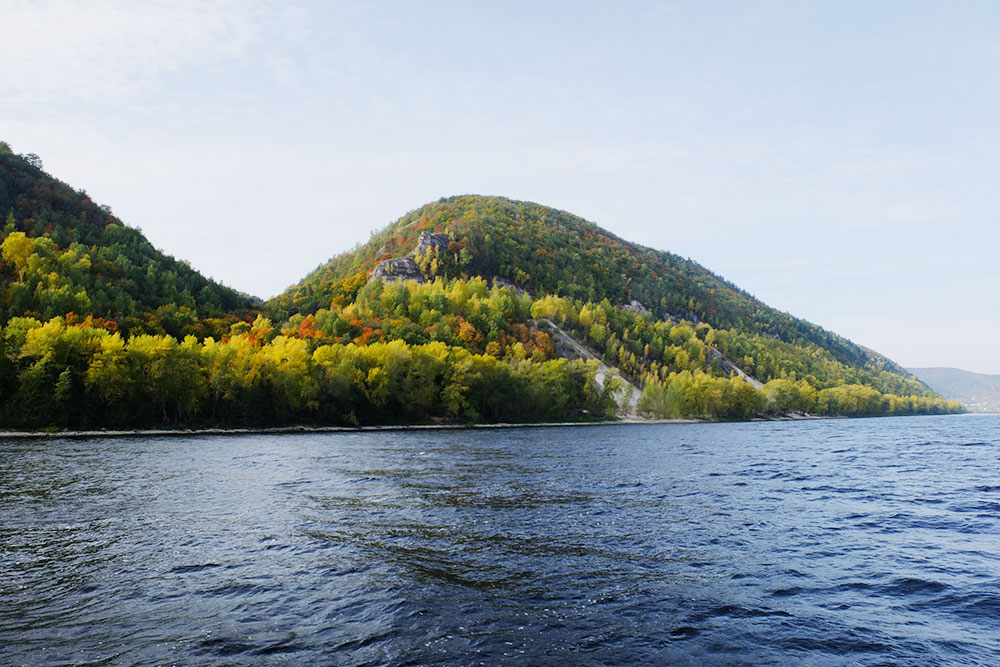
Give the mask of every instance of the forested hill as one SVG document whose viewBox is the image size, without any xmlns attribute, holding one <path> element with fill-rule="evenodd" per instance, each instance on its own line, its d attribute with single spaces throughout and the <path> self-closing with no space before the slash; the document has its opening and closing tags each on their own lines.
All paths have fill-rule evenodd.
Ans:
<svg viewBox="0 0 1000 667">
<path fill-rule="evenodd" d="M 840 362 L 849 365 L 874 365 L 894 373 L 909 374 L 889 360 L 824 329 L 770 307 L 695 262 L 676 255 L 630 243 L 577 216 L 541 205 L 498 197 L 467 195 L 442 199 L 411 212 L 375 234 L 365 245 L 332 259 L 268 304 L 279 315 L 308 314 L 329 306 L 332 300 L 348 298 L 379 261 L 413 252 L 421 231 L 446 233 L 455 241 L 427 273 L 447 277 L 499 277 L 535 295 L 555 294 L 582 301 L 599 302 L 606 299 L 613 305 L 626 305 L 636 300 L 656 318 L 705 322 L 717 329 L 733 329 L 800 345 L 818 345 Z"/>
<path fill-rule="evenodd" d="M 613 419 L 624 411 L 650 416 L 743 419 L 801 413 L 859 416 L 957 411 L 961 406 L 943 399 L 880 355 L 765 305 L 690 260 L 628 243 L 575 216 L 534 204 L 484 197 L 454 197 L 420 208 L 373 236 L 369 243 L 332 260 L 289 291 L 266 304 L 214 282 L 152 247 L 138 230 L 126 227 L 105 208 L 45 173 L 37 157 L 16 155 L 0 144 L 0 428 L 74 428 L 512 422 Z M 638 402 L 620 391 L 629 385 L 639 388 Z"/>
<path fill-rule="evenodd" d="M 46 173 L 38 156 L 14 154 L 8 145 L 0 141 L 0 226 L 4 243 L 0 275 L 0 324 L 14 317 L 29 315 L 45 319 L 70 314 L 77 318 L 98 318 L 112 321 L 121 331 L 183 334 L 227 331 L 233 320 L 247 316 L 260 301 L 206 278 L 186 264 L 156 250 L 139 231 L 120 222 L 107 206 L 98 206 L 83 190 L 76 190 Z"/>
</svg>

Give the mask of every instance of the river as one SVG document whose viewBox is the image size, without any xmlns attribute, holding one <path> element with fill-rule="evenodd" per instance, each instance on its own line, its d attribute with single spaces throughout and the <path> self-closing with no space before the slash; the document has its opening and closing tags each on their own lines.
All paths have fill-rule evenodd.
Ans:
<svg viewBox="0 0 1000 667">
<path fill-rule="evenodd" d="M 959 416 L 745 423 L 634 425 L 443 431 L 171 437 L 0 439 L 0 662 L 7 664 L 707 664 L 1000 664 L 1000 414 Z"/>
</svg>

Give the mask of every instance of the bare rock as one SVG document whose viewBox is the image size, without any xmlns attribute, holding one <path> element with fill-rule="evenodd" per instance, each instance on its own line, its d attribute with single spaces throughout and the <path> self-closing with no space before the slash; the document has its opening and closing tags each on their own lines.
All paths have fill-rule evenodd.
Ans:
<svg viewBox="0 0 1000 667">
<path fill-rule="evenodd" d="M 419 234 L 417 245 L 413 254 L 416 256 L 425 254 L 432 247 L 447 249 L 452 241 L 448 234 L 438 233 L 431 233 L 424 231 Z"/>
<path fill-rule="evenodd" d="M 734 373 L 743 380 L 757 389 L 761 388 L 764 385 L 760 381 L 744 372 L 743 369 L 738 366 L 725 356 L 716 347 L 710 347 L 709 351 L 711 359 L 715 361 L 722 372 L 729 375 Z"/>
<path fill-rule="evenodd" d="M 494 287 L 501 288 L 509 288 L 514 290 L 520 296 L 524 296 L 526 295 L 530 297 L 530 293 L 513 283 L 501 277 L 494 277 L 492 282 Z"/>
<path fill-rule="evenodd" d="M 386 282 L 400 280 L 414 280 L 418 282 L 424 282 L 424 278 L 415 261 L 409 257 L 402 258 L 394 258 L 381 261 L 372 270 L 370 278 L 380 278 Z"/>
</svg>

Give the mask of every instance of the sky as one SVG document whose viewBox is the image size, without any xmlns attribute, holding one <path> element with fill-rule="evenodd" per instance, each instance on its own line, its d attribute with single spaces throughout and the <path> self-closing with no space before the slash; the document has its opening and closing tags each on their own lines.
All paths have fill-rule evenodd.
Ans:
<svg viewBox="0 0 1000 667">
<path fill-rule="evenodd" d="M 330 257 L 350 249 L 407 212 L 442 196 L 475 193 L 539 202 L 582 216 L 626 239 L 692 258 L 770 305 L 821 325 L 908 366 L 947 366 L 1000 375 L 1000 231 L 1000 121 L 1000 4 L 993 2 L 852 1 L 526 2 L 396 2 L 0 0 L 0 135 L 16 152 L 40 154 L 48 172 L 110 207 L 126 223 L 141 229 L 155 246 L 234 288 L 265 298 L 277 294 Z"/>
</svg>

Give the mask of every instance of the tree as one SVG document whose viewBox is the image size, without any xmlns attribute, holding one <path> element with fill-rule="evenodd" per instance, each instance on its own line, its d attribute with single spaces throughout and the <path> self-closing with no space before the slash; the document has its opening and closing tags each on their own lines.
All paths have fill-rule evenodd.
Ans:
<svg viewBox="0 0 1000 667">
<path fill-rule="evenodd" d="M 22 232 L 17 231 L 10 233 L 0 246 L 2 250 L 2 256 L 4 261 L 14 266 L 18 272 L 18 276 L 19 280 L 23 280 L 27 269 L 30 257 L 35 253 L 36 244 L 34 239 L 28 237 Z"/>
<path fill-rule="evenodd" d="M 43 170 L 43 161 L 37 154 L 33 153 L 28 153 L 22 156 L 26 162 L 33 167 L 39 170 Z"/>
</svg>

